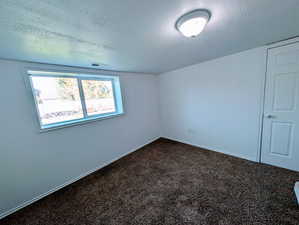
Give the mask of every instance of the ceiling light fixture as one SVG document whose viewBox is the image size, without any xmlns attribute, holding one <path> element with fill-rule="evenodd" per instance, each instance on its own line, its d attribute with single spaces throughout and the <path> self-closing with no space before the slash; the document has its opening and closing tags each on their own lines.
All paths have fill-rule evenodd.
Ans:
<svg viewBox="0 0 299 225">
<path fill-rule="evenodd" d="M 207 24 L 211 16 L 211 14 L 208 10 L 204 9 L 199 9 L 195 10 L 185 14 L 178 19 L 175 26 L 177 30 L 181 33 L 186 37 L 195 37 L 199 35 L 203 30 Z"/>
</svg>

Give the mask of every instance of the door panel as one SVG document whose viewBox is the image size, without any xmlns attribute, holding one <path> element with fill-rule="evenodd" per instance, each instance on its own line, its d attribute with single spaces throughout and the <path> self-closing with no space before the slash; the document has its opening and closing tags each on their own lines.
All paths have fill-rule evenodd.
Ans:
<svg viewBox="0 0 299 225">
<path fill-rule="evenodd" d="M 297 50 L 289 51 L 291 50 L 288 50 L 284 51 L 280 52 L 282 53 L 277 54 L 276 59 L 276 64 L 279 66 L 283 65 L 294 64 L 299 63 L 299 51 Z"/>
<path fill-rule="evenodd" d="M 293 127 L 292 123 L 286 123 L 272 121 L 271 140 L 271 145 L 270 150 L 272 154 L 277 154 L 281 156 L 291 156 L 290 154 L 290 150 L 292 137 L 292 133 Z"/>
<path fill-rule="evenodd" d="M 278 111 L 293 111 L 294 109 L 295 104 L 296 88 L 296 74 L 295 74 L 289 73 L 291 74 L 279 74 L 274 77 L 275 81 L 274 92 L 274 105 L 273 110 Z"/>
<path fill-rule="evenodd" d="M 286 46 L 269 49 L 268 54 L 267 71 L 266 88 L 263 130 L 261 160 L 264 163 L 299 171 L 299 89 L 299 43 L 295 43 Z"/>
</svg>

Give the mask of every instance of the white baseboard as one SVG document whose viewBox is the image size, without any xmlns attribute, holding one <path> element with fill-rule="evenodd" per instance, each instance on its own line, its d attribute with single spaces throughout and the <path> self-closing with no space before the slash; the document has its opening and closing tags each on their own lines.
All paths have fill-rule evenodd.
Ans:
<svg viewBox="0 0 299 225">
<path fill-rule="evenodd" d="M 161 137 L 156 137 L 152 139 L 144 144 L 133 149 L 132 150 L 121 155 L 117 158 L 110 161 L 104 164 L 86 172 L 82 174 L 77 177 L 70 180 L 50 190 L 44 193 L 39 195 L 32 199 L 24 202 L 19 205 L 0 214 L 0 219 L 1 219 L 25 207 L 49 195 L 73 183 L 89 175 L 106 166 L 133 152 L 159 139 Z"/>
<path fill-rule="evenodd" d="M 296 195 L 298 204 L 299 204 L 299 182 L 296 182 L 294 187 L 295 195 Z"/>
<path fill-rule="evenodd" d="M 175 138 L 164 136 L 161 137 L 164 138 L 175 141 L 187 144 L 193 146 L 201 148 L 207 150 L 219 153 L 221 153 L 235 157 L 248 160 L 250 161 L 257 162 L 255 158 L 251 158 L 241 155 L 237 155 L 239 154 L 232 153 L 228 151 L 222 150 L 219 149 L 219 150 L 212 149 L 211 147 L 207 146 L 199 145 L 195 143 L 184 140 L 183 140 L 176 138 Z"/>
</svg>

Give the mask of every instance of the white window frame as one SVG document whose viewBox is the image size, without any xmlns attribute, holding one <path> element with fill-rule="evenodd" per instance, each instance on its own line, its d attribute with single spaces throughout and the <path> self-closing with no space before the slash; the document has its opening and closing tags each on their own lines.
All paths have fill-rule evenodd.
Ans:
<svg viewBox="0 0 299 225">
<path fill-rule="evenodd" d="M 35 70 L 28 70 L 27 75 L 29 80 L 31 92 L 33 98 L 40 131 L 42 132 L 57 129 L 73 126 L 95 121 L 100 120 L 106 119 L 122 115 L 124 114 L 122 95 L 120 85 L 119 77 L 114 75 L 100 75 L 80 73 L 59 72 L 55 72 Z M 34 89 L 32 79 L 32 77 L 52 77 L 73 78 L 77 79 L 80 98 L 81 106 L 82 106 L 83 118 L 59 122 L 43 125 L 42 123 L 37 101 L 36 97 L 34 93 Z M 110 113 L 105 113 L 93 115 L 89 116 L 87 112 L 86 105 L 86 101 L 84 95 L 84 91 L 82 85 L 82 80 L 89 80 L 110 81 L 112 82 L 113 94 L 115 107 L 115 111 Z"/>
</svg>

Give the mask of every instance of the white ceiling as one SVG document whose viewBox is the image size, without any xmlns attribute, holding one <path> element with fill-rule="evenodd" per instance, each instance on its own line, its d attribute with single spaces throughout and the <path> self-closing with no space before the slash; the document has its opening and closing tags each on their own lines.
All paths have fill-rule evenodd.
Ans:
<svg viewBox="0 0 299 225">
<path fill-rule="evenodd" d="M 99 63 L 103 69 L 154 73 L 159 73 L 230 54 L 280 40 L 299 35 L 299 0 L 293 0 L 84 0 L 1 0 L 0 13 L 0 58 L 22 60 L 46 63 L 85 67 L 91 67 L 90 63 Z M 186 39 L 179 34 L 174 27 L 177 18 L 187 12 L 199 8 L 206 8 L 212 12 L 212 18 L 203 33 L 195 39 Z"/>
</svg>

